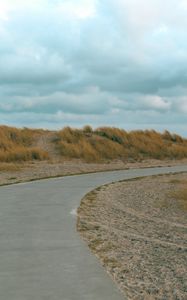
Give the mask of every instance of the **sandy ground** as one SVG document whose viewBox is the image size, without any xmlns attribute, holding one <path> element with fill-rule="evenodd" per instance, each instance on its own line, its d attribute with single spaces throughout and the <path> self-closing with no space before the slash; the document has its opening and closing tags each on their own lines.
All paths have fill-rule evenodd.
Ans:
<svg viewBox="0 0 187 300">
<path fill-rule="evenodd" d="M 147 299 L 172 300 L 187 300 L 187 211 L 184 211 L 179 201 L 175 200 L 172 194 L 174 191 L 181 188 L 181 182 L 187 182 L 187 174 L 179 174 L 177 175 L 167 175 L 157 176 L 124 182 L 116 183 L 104 186 L 90 193 L 84 198 L 78 211 L 78 218 L 77 227 L 81 235 L 91 249 L 97 256 L 118 285 L 122 292 L 130 299 L 142 300 Z"/>
<path fill-rule="evenodd" d="M 22 163 L 14 165 L 15 164 L 10 164 L 0 163 L 0 185 L 9 184 L 28 181 L 38 179 L 50 177 L 63 176 L 74 174 L 78 174 L 85 173 L 102 171 L 119 170 L 134 168 L 138 168 L 160 166 L 170 166 L 174 165 L 187 164 L 187 160 L 175 161 L 168 161 L 150 160 L 139 162 L 128 162 L 116 161 L 105 163 L 86 163 L 79 160 L 64 161 L 56 159 L 52 160 L 53 161 L 38 162 Z"/>
</svg>

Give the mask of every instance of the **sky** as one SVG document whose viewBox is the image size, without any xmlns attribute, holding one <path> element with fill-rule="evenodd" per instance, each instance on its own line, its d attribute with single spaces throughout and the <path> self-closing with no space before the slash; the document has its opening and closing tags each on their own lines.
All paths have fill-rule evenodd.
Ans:
<svg viewBox="0 0 187 300">
<path fill-rule="evenodd" d="M 65 126 L 80 127 L 87 124 L 97 127 L 105 125 L 129 129 L 154 129 L 159 131 L 168 130 L 187 136 L 186 126 L 187 122 L 187 0 L 131 0 L 4 0 L 0 0 L 0 123 L 20 127 L 39 127 L 57 129 Z"/>
</svg>

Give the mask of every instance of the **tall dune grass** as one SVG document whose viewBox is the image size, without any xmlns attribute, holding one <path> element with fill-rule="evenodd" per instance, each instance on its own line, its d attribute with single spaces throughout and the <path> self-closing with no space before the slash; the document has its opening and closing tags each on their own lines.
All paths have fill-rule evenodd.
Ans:
<svg viewBox="0 0 187 300">
<path fill-rule="evenodd" d="M 36 147 L 32 146 L 36 137 L 41 134 L 43 134 L 43 130 L 33 130 L 25 128 L 23 129 L 19 129 L 11 127 L 5 126 L 0 126 L 0 162 L 16 162 L 36 160 L 43 160 L 48 159 L 48 153 L 45 151 Z"/>
<path fill-rule="evenodd" d="M 40 130 L 20 129 L 4 126 L 0 126 L 0 162 L 17 162 L 35 160 L 45 160 L 49 158 L 48 151 L 55 146 L 59 154 L 59 158 L 70 159 L 74 158 L 81 159 L 87 162 L 98 162 L 109 161 L 117 159 L 134 161 L 146 159 L 178 159 L 187 158 L 187 140 L 178 135 L 166 131 L 163 133 L 159 133 L 153 130 L 139 130 L 128 132 L 122 129 L 110 127 L 101 127 L 94 130 L 88 125 L 80 129 L 75 129 L 68 127 L 66 127 L 59 131 L 54 133 L 54 139 L 49 140 L 47 137 L 49 131 Z M 49 147 L 47 146 L 42 148 L 37 146 L 36 140 L 41 137 L 45 139 L 45 134 L 47 143 L 53 143 L 53 147 Z"/>
<path fill-rule="evenodd" d="M 128 132 L 122 129 L 106 127 L 101 127 L 94 130 L 89 126 L 86 126 L 82 129 L 74 129 L 67 127 L 58 132 L 57 146 L 62 156 L 69 158 L 80 158 L 89 161 L 95 161 L 97 162 L 105 160 L 111 160 L 115 159 L 128 160 L 156 159 L 181 159 L 187 157 L 187 140 L 175 134 L 172 134 L 167 131 L 161 134 L 153 130 L 146 130 L 144 131 L 140 130 Z"/>
</svg>

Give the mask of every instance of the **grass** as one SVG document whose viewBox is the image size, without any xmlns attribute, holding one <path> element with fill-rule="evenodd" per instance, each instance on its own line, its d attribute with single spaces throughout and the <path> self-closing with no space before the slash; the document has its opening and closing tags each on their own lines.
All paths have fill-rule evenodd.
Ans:
<svg viewBox="0 0 187 300">
<path fill-rule="evenodd" d="M 186 210 L 187 212 L 187 188 L 184 189 L 177 192 L 175 192 L 173 196 L 176 198 L 179 203 L 179 205 L 184 209 L 182 210 Z"/>
<path fill-rule="evenodd" d="M 180 180 L 176 183 L 177 185 L 177 190 L 172 192 L 171 194 L 172 198 L 174 198 L 177 202 L 180 208 L 183 210 L 187 211 L 187 180 L 181 180 L 180 182 Z"/>
<path fill-rule="evenodd" d="M 6 171 L 10 172 L 11 171 L 17 171 L 21 170 L 21 165 L 19 164 L 20 165 L 13 163 L 1 163 L 0 166 L 0 172 Z"/>
<path fill-rule="evenodd" d="M 161 202 L 159 207 L 161 207 L 165 209 L 167 209 L 172 205 L 174 204 L 176 206 L 181 210 L 183 211 L 187 211 L 187 180 L 185 179 L 173 179 L 169 182 L 173 187 L 173 191 L 171 191 L 168 193 L 167 194 L 165 200 Z"/>
<path fill-rule="evenodd" d="M 158 159 L 160 160 L 169 159 L 173 160 L 187 158 L 187 140 L 179 136 L 166 131 L 163 133 L 159 133 L 153 130 L 141 130 L 128 132 L 122 129 L 110 127 L 101 127 L 93 130 L 91 126 L 87 125 L 81 129 L 77 129 L 66 127 L 61 130 L 54 133 L 54 139 L 48 140 L 52 147 L 48 147 L 42 149 L 41 145 L 37 148 L 36 140 L 41 137 L 45 137 L 49 132 L 40 129 L 36 130 L 25 128 L 21 129 L 5 126 L 0 126 L 0 163 L 12 163 L 39 160 L 46 160 L 50 159 L 50 156 L 46 149 L 51 149 L 56 148 L 59 157 L 66 160 L 77 159 L 90 163 L 96 163 L 109 162 L 113 160 L 130 161 L 141 161 L 147 159 Z"/>
<path fill-rule="evenodd" d="M 4 126 L 0 126 L 0 156 L 1 170 L 5 167 L 9 168 L 14 168 L 14 166 L 8 165 L 6 166 L 1 163 L 22 162 L 36 160 L 45 160 L 49 158 L 49 154 L 45 151 L 37 147 L 33 146 L 35 139 L 40 135 L 44 134 L 46 133 L 42 130 L 33 130 L 25 128 L 23 129 L 19 129 L 11 127 Z"/>
<path fill-rule="evenodd" d="M 55 141 L 60 154 L 64 157 L 69 158 L 79 158 L 89 162 L 99 162 L 118 159 L 123 160 L 140 161 L 146 159 L 182 159 L 187 157 L 187 140 L 175 134 L 172 134 L 167 131 L 163 133 L 159 133 L 153 130 L 135 131 L 128 132 L 122 129 L 106 127 L 97 128 L 95 131 L 90 126 L 86 126 L 82 129 L 73 129 L 69 127 L 66 127 L 57 133 L 58 138 Z"/>
</svg>

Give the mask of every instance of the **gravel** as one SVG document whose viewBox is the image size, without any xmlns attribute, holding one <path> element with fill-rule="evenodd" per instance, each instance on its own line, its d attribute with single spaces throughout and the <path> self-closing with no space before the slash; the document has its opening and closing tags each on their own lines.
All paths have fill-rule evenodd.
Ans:
<svg viewBox="0 0 187 300">
<path fill-rule="evenodd" d="M 92 251 L 100 260 L 103 265 L 125 295 L 130 299 L 138 300 L 151 299 L 167 300 L 165 299 L 182 300 L 187 300 L 187 212 L 182 209 L 179 202 L 171 194 L 187 182 L 187 174 L 177 174 L 175 175 L 164 175 L 144 178 L 111 184 L 100 188 L 90 193 L 82 200 L 81 205 L 78 211 L 78 218 L 77 227 L 82 237 L 87 243 Z"/>
</svg>

